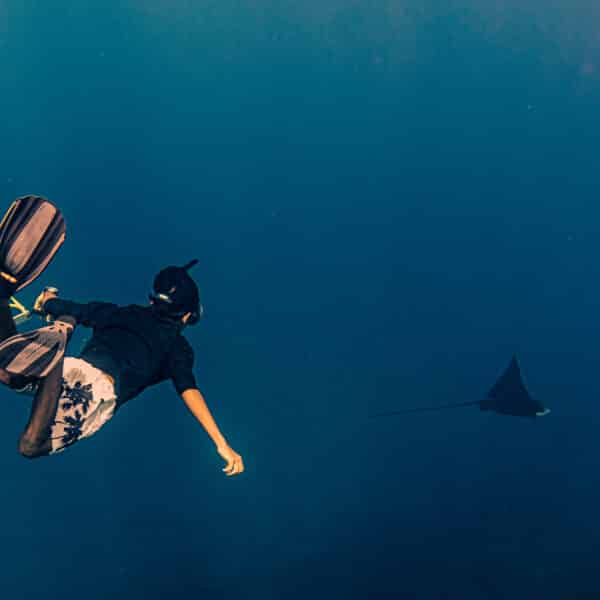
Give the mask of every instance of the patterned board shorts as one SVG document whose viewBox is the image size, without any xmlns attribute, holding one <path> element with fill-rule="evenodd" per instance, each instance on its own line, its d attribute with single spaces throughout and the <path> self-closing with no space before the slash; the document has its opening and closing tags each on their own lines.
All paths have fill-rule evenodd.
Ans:
<svg viewBox="0 0 600 600">
<path fill-rule="evenodd" d="M 61 452 L 69 446 L 82 439 L 89 437 L 94 434 L 111 419 L 115 411 L 117 398 L 114 385 L 103 372 L 82 359 L 71 357 L 65 357 L 64 363 L 61 395 L 59 399 L 57 413 L 51 429 L 52 454 Z"/>
</svg>

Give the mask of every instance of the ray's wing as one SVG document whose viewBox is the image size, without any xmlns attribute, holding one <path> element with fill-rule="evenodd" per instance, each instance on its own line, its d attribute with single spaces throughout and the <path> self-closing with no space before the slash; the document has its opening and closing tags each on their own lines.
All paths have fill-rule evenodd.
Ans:
<svg viewBox="0 0 600 600">
<path fill-rule="evenodd" d="M 504 400 L 511 399 L 511 401 L 517 401 L 522 400 L 528 402 L 532 400 L 530 395 L 523 382 L 520 368 L 516 356 L 514 356 L 506 370 L 489 391 L 488 397 L 493 399 L 501 403 Z"/>
<path fill-rule="evenodd" d="M 542 416 L 549 412 L 542 404 L 532 398 L 524 384 L 517 359 L 514 355 L 506 370 L 490 390 L 488 394 L 488 398 L 491 402 L 487 406 L 498 413 L 507 415 L 528 417 L 533 418 L 537 416 Z"/>
</svg>

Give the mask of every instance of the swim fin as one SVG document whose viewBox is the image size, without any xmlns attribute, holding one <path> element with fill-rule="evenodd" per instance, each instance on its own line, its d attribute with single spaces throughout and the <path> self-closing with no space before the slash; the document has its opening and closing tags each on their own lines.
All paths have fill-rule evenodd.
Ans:
<svg viewBox="0 0 600 600">
<path fill-rule="evenodd" d="M 0 296 L 8 297 L 30 284 L 43 272 L 65 240 L 66 234 L 66 224 L 62 214 L 56 206 L 46 199 L 38 196 L 25 196 L 15 200 L 0 223 Z"/>
<path fill-rule="evenodd" d="M 64 316 L 58 319 L 51 325 L 12 336 L 0 344 L 0 381 L 10 385 L 9 381 L 16 376 L 42 378 L 46 376 L 58 363 L 64 355 L 65 349 L 75 327 L 75 321 L 72 317 Z"/>
</svg>

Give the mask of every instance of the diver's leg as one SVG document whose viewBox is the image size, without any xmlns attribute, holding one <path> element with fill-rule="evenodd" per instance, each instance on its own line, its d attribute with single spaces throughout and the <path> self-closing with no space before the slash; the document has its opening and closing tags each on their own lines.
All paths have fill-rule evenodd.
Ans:
<svg viewBox="0 0 600 600">
<path fill-rule="evenodd" d="M 59 362 L 41 382 L 36 393 L 33 403 L 29 421 L 19 440 L 19 453 L 28 458 L 36 458 L 47 455 L 52 451 L 51 431 L 56 415 L 62 388 L 62 380 L 64 360 L 63 358 Z"/>
<path fill-rule="evenodd" d="M 1 288 L 2 279 L 0 282 L 0 342 L 1 342 L 11 337 L 17 333 L 16 327 L 9 304 L 9 298 L 4 295 Z M 11 375 L 2 369 L 0 369 L 0 382 L 6 385 L 10 385 L 12 381 Z"/>
<path fill-rule="evenodd" d="M 0 295 L 0 342 L 1 342 L 16 334 L 17 332 L 12 313 L 9 304 L 9 299 Z"/>
<path fill-rule="evenodd" d="M 59 453 L 76 443 L 93 435 L 103 427 L 114 415 L 117 403 L 114 383 L 109 380 L 104 373 L 84 360 L 72 357 L 67 357 L 62 359 L 43 381 L 35 399 L 30 420 L 20 439 L 19 452 L 30 459 Z"/>
</svg>

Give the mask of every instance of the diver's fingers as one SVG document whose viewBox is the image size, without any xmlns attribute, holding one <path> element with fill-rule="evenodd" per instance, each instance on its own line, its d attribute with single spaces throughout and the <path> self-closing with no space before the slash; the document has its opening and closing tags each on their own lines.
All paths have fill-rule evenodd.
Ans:
<svg viewBox="0 0 600 600">
<path fill-rule="evenodd" d="M 233 468 L 232 469 L 228 474 L 229 477 L 234 476 L 237 474 L 241 473 L 240 468 L 239 461 L 236 459 L 234 462 Z"/>
<path fill-rule="evenodd" d="M 235 465 L 235 459 L 230 459 L 229 461 L 228 459 L 227 465 L 221 470 L 227 474 L 228 474 L 234 469 Z"/>
<path fill-rule="evenodd" d="M 58 296 L 54 290 L 56 288 L 44 288 L 44 290 L 39 294 L 34 303 L 34 310 L 41 311 L 45 302 L 51 298 L 55 298 Z"/>
<path fill-rule="evenodd" d="M 45 296 L 45 292 L 40 293 L 34 302 L 33 308 L 37 311 L 41 311 L 41 307 Z"/>
<path fill-rule="evenodd" d="M 234 475 L 242 473 L 244 471 L 244 467 L 240 457 L 233 460 L 232 464 L 227 466 L 224 471 L 228 477 L 234 476 Z"/>
</svg>

